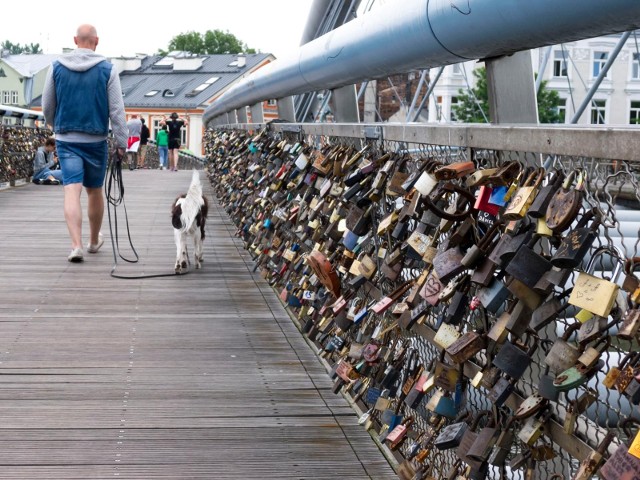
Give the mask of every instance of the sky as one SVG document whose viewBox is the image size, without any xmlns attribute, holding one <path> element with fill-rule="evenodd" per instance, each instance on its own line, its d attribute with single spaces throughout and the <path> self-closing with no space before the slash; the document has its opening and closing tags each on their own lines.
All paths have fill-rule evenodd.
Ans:
<svg viewBox="0 0 640 480">
<path fill-rule="evenodd" d="M 62 53 L 63 47 L 75 48 L 73 38 L 79 25 L 85 23 L 95 25 L 100 40 L 96 52 L 108 57 L 131 56 L 137 53 L 154 54 L 160 49 L 166 50 L 171 39 L 179 34 L 194 31 L 200 33 L 217 29 L 230 32 L 249 47 L 261 52 L 274 54 L 278 58 L 298 49 L 311 5 L 313 0 L 175 0 L 137 1 L 111 0 L 97 3 L 74 0 L 62 0 L 58 2 L 31 0 L 29 2 L 13 1 L 2 3 L 2 27 L 0 31 L 0 42 L 7 40 L 15 44 L 40 44 L 43 53 Z"/>
</svg>

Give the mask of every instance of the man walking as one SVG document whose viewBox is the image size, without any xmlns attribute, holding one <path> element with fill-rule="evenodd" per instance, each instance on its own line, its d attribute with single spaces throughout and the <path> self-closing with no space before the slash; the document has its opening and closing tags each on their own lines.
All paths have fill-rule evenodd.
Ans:
<svg viewBox="0 0 640 480">
<path fill-rule="evenodd" d="M 87 249 L 88 253 L 97 253 L 104 241 L 100 232 L 104 211 L 103 184 L 107 166 L 108 152 L 107 139 L 110 121 L 116 142 L 118 157 L 124 157 L 127 140 L 127 131 L 122 93 L 118 72 L 104 56 L 94 53 L 99 41 L 95 27 L 85 24 L 78 27 L 74 41 L 77 46 L 76 50 L 62 56 L 52 64 L 46 79 L 42 99 L 43 112 L 47 124 L 52 125 L 56 136 L 56 147 L 63 177 L 64 191 L 64 214 L 71 241 L 71 252 L 68 257 L 69 262 L 83 262 L 81 193 L 84 185 L 88 198 L 88 213 L 90 233 Z"/>
</svg>

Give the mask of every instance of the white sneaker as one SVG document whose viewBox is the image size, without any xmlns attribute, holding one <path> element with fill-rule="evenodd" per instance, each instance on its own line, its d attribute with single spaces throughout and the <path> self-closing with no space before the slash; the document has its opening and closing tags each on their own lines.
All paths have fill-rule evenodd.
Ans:
<svg viewBox="0 0 640 480">
<path fill-rule="evenodd" d="M 78 263 L 83 261 L 83 252 L 82 248 L 76 248 L 71 251 L 71 252 L 68 257 L 68 261 L 71 262 Z"/>
<path fill-rule="evenodd" d="M 87 244 L 87 250 L 88 252 L 93 254 L 98 252 L 101 247 L 104 243 L 104 241 L 102 233 L 99 233 L 99 237 L 98 242 L 96 245 Z"/>
</svg>

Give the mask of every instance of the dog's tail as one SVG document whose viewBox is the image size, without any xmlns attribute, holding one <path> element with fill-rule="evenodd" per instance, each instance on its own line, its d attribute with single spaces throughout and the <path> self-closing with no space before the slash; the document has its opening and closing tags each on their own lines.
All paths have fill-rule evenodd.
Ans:
<svg viewBox="0 0 640 480">
<path fill-rule="evenodd" d="M 200 175 L 198 170 L 193 169 L 191 184 L 188 191 L 187 196 L 198 201 L 200 206 L 202 195 L 202 187 L 200 179 Z"/>
<path fill-rule="evenodd" d="M 202 193 L 202 186 L 200 180 L 200 175 L 198 171 L 194 169 L 193 172 L 191 184 L 185 197 L 177 199 L 176 206 L 180 208 L 179 218 L 174 218 L 173 223 L 175 228 L 184 228 L 193 224 L 195 219 L 204 203 L 204 199 Z"/>
</svg>

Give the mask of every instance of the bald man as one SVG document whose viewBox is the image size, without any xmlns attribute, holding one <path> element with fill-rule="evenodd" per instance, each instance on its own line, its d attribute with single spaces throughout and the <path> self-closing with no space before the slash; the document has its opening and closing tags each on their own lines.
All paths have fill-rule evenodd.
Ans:
<svg viewBox="0 0 640 480">
<path fill-rule="evenodd" d="M 83 262 L 81 193 L 84 185 L 88 198 L 89 240 L 87 246 L 88 253 L 97 253 L 104 241 L 100 232 L 104 210 L 103 188 L 108 156 L 107 140 L 110 121 L 120 158 L 124 156 L 127 140 L 127 131 L 122 93 L 118 72 L 106 58 L 94 52 L 100 40 L 93 25 L 84 24 L 78 27 L 74 42 L 78 48 L 60 57 L 52 64 L 47 76 L 42 97 L 42 105 L 46 123 L 54 127 L 56 146 L 64 183 L 64 214 L 71 241 L 71 252 L 66 259 L 71 262 Z"/>
</svg>

